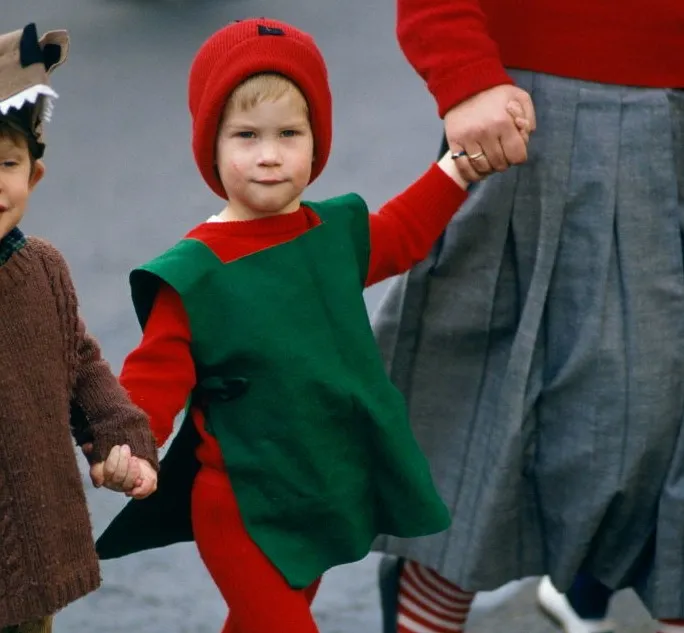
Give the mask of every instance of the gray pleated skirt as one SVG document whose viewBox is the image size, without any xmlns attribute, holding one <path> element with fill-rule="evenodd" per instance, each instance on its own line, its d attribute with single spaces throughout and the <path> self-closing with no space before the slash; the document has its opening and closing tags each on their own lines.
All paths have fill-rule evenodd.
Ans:
<svg viewBox="0 0 684 633">
<path fill-rule="evenodd" d="M 415 559 L 468 590 L 493 589 L 513 579 L 549 573 L 560 590 L 566 590 L 580 569 L 612 587 L 634 586 L 656 617 L 684 617 L 684 296 L 684 92 L 629 88 L 595 84 L 526 72 L 512 72 L 519 85 L 532 93 L 539 121 L 526 165 L 492 177 L 477 187 L 426 261 L 394 282 L 374 318 L 374 327 L 393 381 L 406 395 L 416 436 L 430 460 L 438 488 L 454 515 L 450 531 L 417 540 L 381 538 L 378 549 Z"/>
</svg>

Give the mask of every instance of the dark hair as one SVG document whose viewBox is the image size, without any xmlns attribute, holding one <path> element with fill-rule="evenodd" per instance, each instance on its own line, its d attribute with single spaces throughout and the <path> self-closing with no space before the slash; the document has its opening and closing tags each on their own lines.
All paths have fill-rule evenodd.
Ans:
<svg viewBox="0 0 684 633">
<path fill-rule="evenodd" d="M 16 134 L 21 134 L 28 146 L 29 152 L 33 160 L 42 158 L 44 146 L 38 142 L 34 130 L 34 122 L 35 106 L 32 104 L 26 104 L 18 110 L 12 109 L 5 115 L 0 115 L 0 122 L 3 128 L 9 128 L 14 130 L 14 132 L 4 132 L 5 137 L 10 137 L 15 143 L 18 138 Z"/>
<path fill-rule="evenodd" d="M 31 134 L 14 123 L 14 121 L 4 116 L 0 116 L 0 139 L 8 139 L 17 146 L 26 146 L 29 152 L 30 164 L 32 174 L 37 157 L 32 150 L 32 145 L 36 145 L 35 140 L 31 142 Z"/>
</svg>

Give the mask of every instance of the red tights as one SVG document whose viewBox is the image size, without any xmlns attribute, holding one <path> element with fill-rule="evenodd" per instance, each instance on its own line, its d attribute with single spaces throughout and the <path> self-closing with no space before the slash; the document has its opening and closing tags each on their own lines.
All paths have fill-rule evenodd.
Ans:
<svg viewBox="0 0 684 633">
<path fill-rule="evenodd" d="M 201 558 L 230 609 L 230 613 L 221 633 L 319 633 L 311 613 L 310 605 L 317 591 L 320 579 L 304 590 L 293 590 L 283 577 L 252 540 L 244 527 L 229 480 L 225 473 L 203 467 L 195 480 L 192 497 L 192 522 L 195 539 Z"/>
</svg>

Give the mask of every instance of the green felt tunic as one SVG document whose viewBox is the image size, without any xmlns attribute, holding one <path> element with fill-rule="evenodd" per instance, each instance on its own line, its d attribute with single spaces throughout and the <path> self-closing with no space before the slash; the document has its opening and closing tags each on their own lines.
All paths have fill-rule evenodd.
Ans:
<svg viewBox="0 0 684 633">
<path fill-rule="evenodd" d="M 178 291 L 188 316 L 198 380 L 197 396 L 203 404 L 208 431 L 217 438 L 248 533 L 294 588 L 305 587 L 332 566 L 358 560 L 367 554 L 375 537 L 382 533 L 410 537 L 438 532 L 449 526 L 450 516 L 433 485 L 428 465 L 411 432 L 403 399 L 388 379 L 371 330 L 362 294 L 369 261 L 368 210 L 361 198 L 352 194 L 309 206 L 320 216 L 322 224 L 287 242 L 224 264 L 200 240 L 184 239 L 166 253 L 131 273 L 134 304 L 142 325 L 146 322 L 161 279 Z"/>
</svg>

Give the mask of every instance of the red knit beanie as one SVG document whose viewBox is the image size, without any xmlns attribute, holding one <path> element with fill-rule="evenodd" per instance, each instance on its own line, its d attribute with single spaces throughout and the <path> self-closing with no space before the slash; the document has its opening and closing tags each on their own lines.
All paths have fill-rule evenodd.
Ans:
<svg viewBox="0 0 684 633">
<path fill-rule="evenodd" d="M 220 119 L 229 96 L 238 85 L 252 75 L 264 72 L 278 73 L 290 79 L 301 91 L 307 100 L 314 141 L 314 159 L 310 182 L 320 174 L 328 159 L 332 140 L 332 102 L 325 63 L 319 50 L 311 36 L 285 23 L 264 18 L 236 22 L 224 27 L 209 38 L 201 47 L 192 64 L 189 80 L 189 106 L 192 117 L 193 147 L 196 162 L 205 181 L 216 194 L 225 199 L 227 196 L 216 170 L 216 141 Z"/>
</svg>

